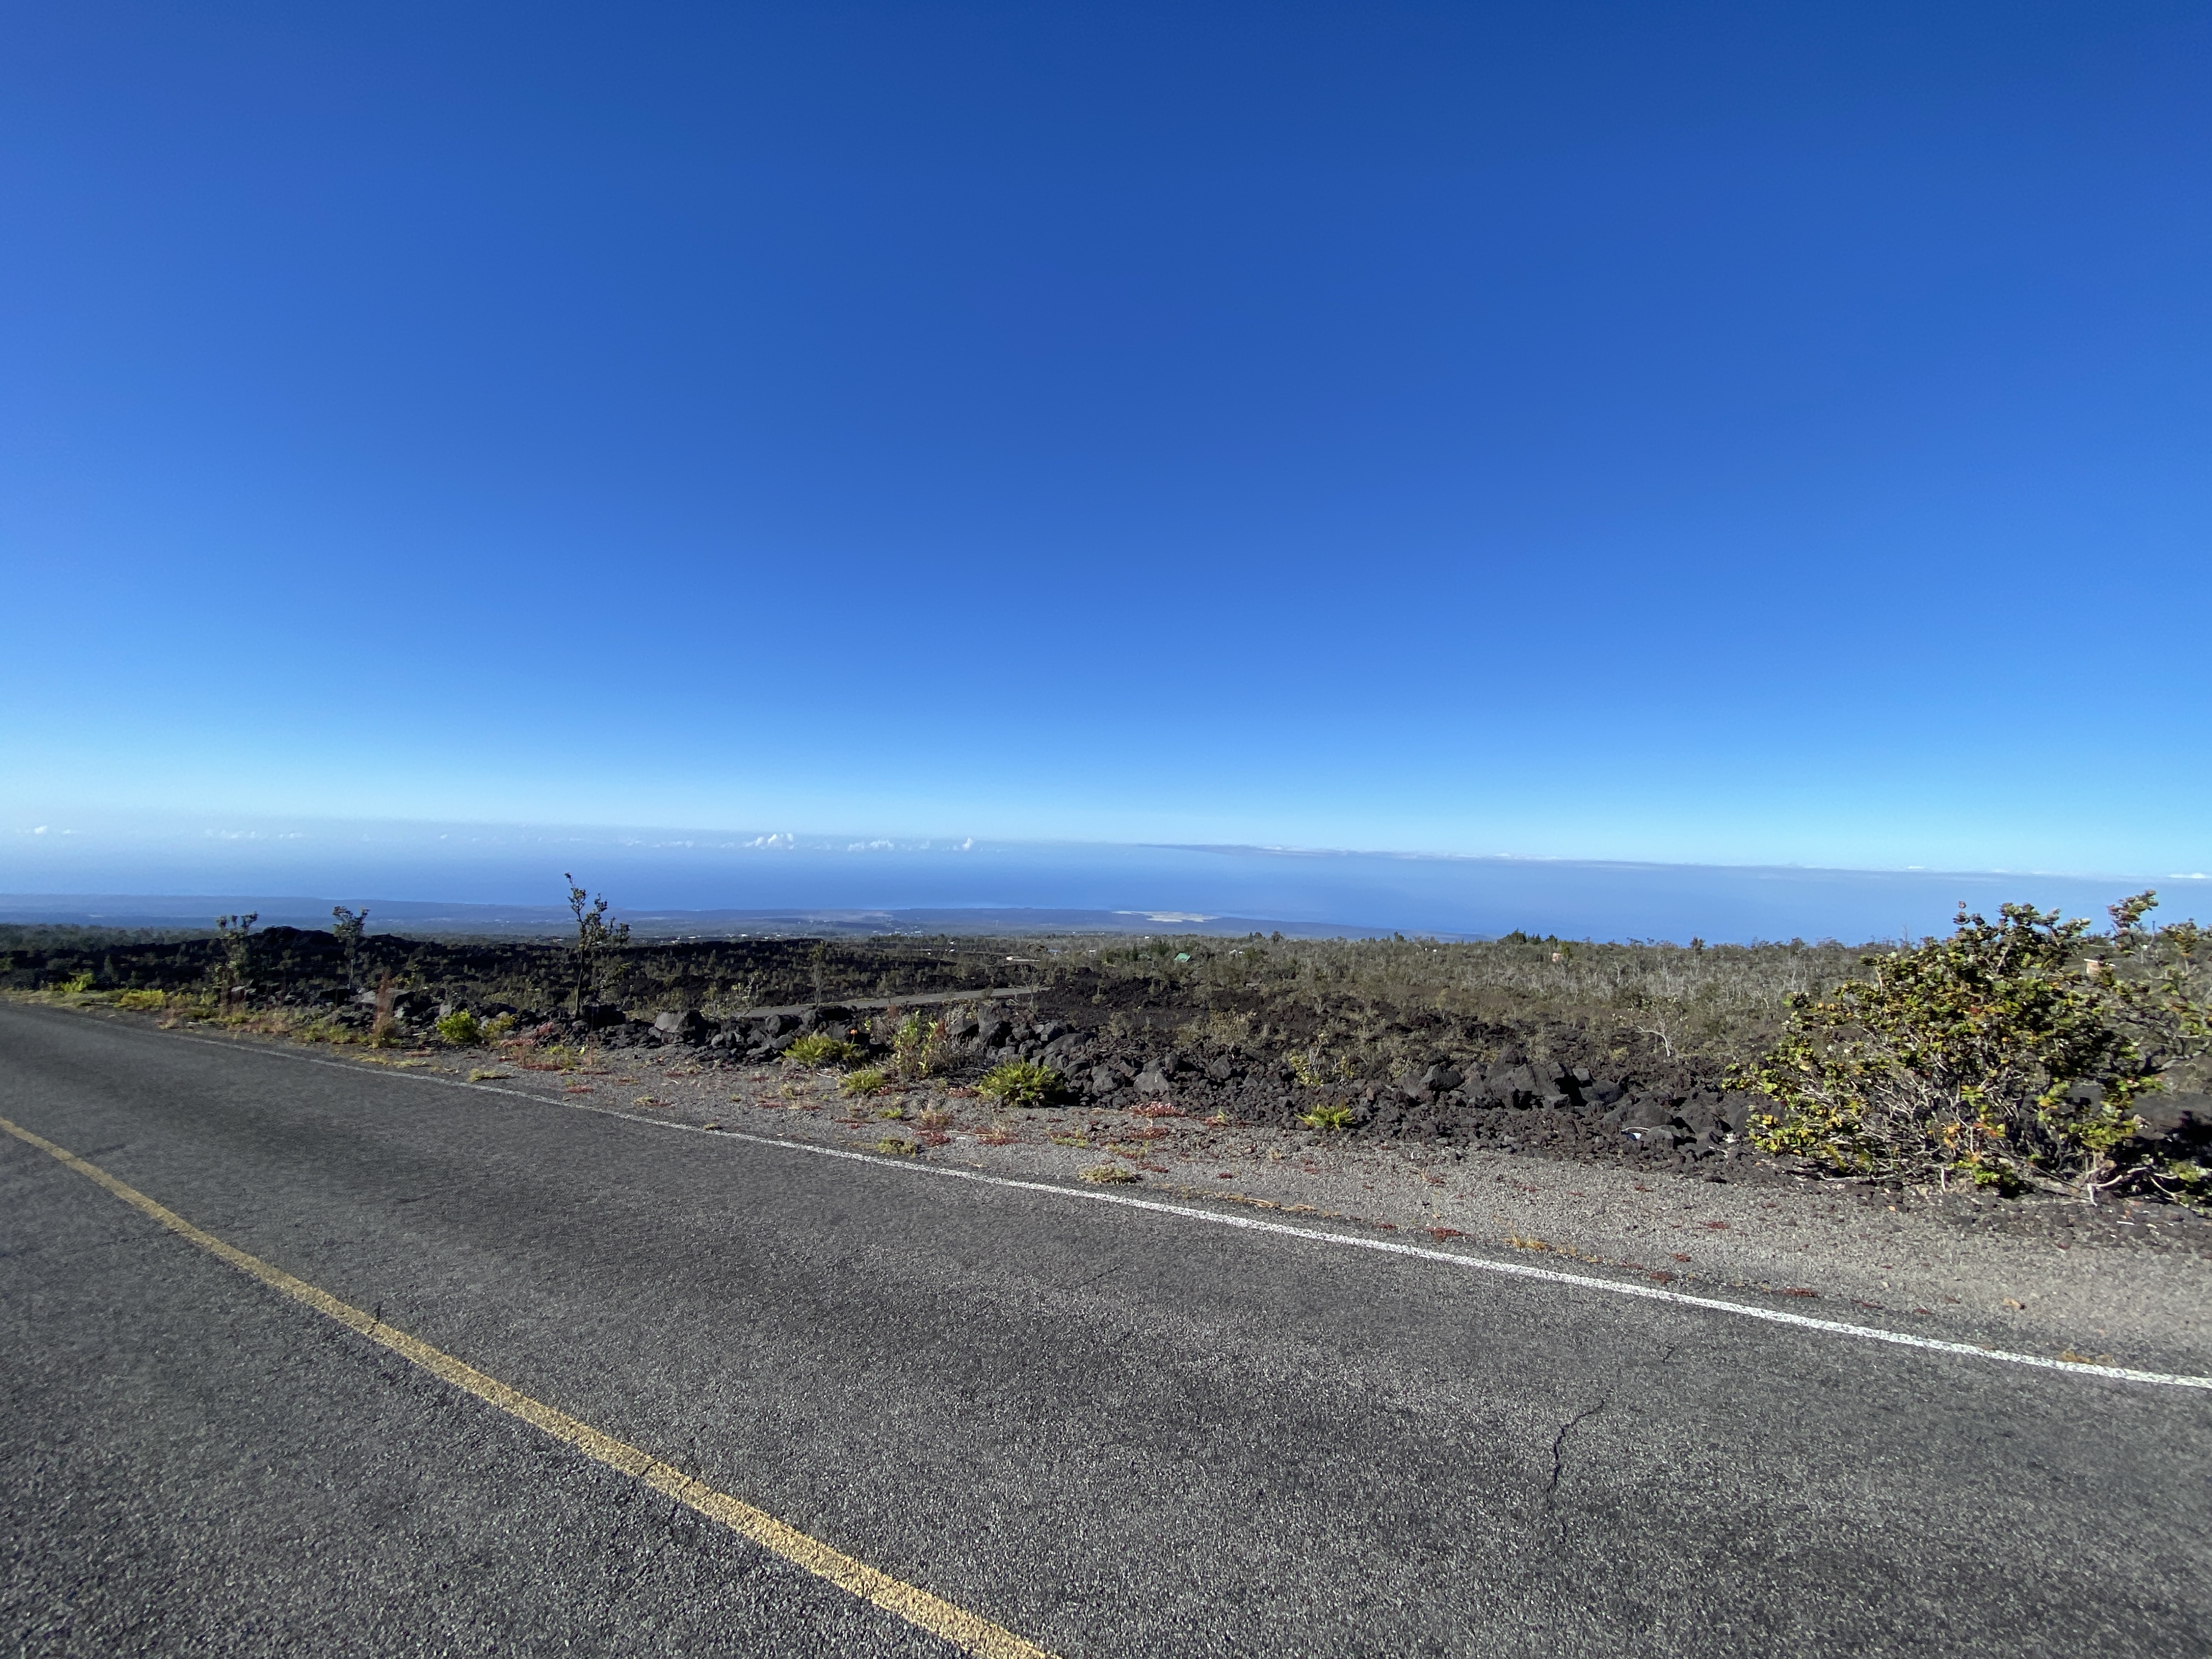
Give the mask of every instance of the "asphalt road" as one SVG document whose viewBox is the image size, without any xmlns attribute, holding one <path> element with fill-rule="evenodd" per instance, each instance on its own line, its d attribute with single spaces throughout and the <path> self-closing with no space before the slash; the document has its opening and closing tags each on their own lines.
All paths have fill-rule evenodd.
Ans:
<svg viewBox="0 0 2212 1659">
<path fill-rule="evenodd" d="M 758 1145 L 21 1006 L 0 1007 L 0 1115 L 88 1158 L 213 1234 L 876 1566 L 1066 1656 L 1776 1653 L 2202 1654 L 2212 1649 L 2212 1397 L 1881 1345 Z M 1 1632 L 20 1653 L 924 1654 L 951 1649 L 246 1278 L 21 1140 L 0 1135 Z"/>
</svg>

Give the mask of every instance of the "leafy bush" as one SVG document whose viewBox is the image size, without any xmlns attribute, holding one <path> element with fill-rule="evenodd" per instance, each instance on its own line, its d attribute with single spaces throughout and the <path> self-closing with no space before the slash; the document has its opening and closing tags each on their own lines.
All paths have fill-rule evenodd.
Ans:
<svg viewBox="0 0 2212 1659">
<path fill-rule="evenodd" d="M 155 1011 L 164 1006 L 167 1000 L 166 994 L 158 990 L 139 989 L 121 991 L 115 997 L 116 1005 L 125 1009 L 142 1012 Z"/>
<path fill-rule="evenodd" d="M 847 1094 L 855 1096 L 870 1096 L 879 1092 L 889 1085 L 890 1078 L 881 1068 L 867 1067 L 853 1072 L 841 1080 L 840 1088 Z"/>
<path fill-rule="evenodd" d="M 977 1083 L 978 1091 L 1006 1105 L 1038 1107 L 1052 1104 L 1066 1092 L 1065 1079 L 1055 1069 L 1031 1061 L 1018 1060 L 1006 1061 L 985 1074 Z"/>
<path fill-rule="evenodd" d="M 916 1078 L 930 1076 L 945 1069 L 949 1050 L 945 1022 L 927 1020 L 918 1012 L 909 1012 L 896 1028 L 892 1041 L 894 1066 L 902 1075 Z"/>
<path fill-rule="evenodd" d="M 2142 1125 L 2131 1103 L 2163 1086 L 2161 1073 L 2206 1054 L 2208 1025 L 2197 979 L 2200 933 L 2191 925 L 2148 931 L 2139 924 L 2156 899 L 2148 892 L 2112 907 L 2113 933 L 2092 939 L 2087 922 L 2008 903 L 1995 924 L 1961 908 L 1953 935 L 1864 960 L 1868 978 L 1844 982 L 1825 998 L 1793 997 L 1783 1036 L 1768 1054 L 1731 1077 L 1773 1103 L 1753 1120 L 1752 1139 L 1767 1151 L 1798 1154 L 1836 1172 L 1947 1184 L 1953 1176 L 2006 1190 L 2035 1188 L 2085 1196 L 2142 1182 L 2172 1191 L 2202 1181 L 2193 1165 L 2164 1164 L 2134 1135 Z"/>
<path fill-rule="evenodd" d="M 62 993 L 68 994 L 83 994 L 90 992 L 94 987 L 95 976 L 92 969 L 84 969 L 58 983 L 56 988 Z"/>
<path fill-rule="evenodd" d="M 483 1028 L 471 1012 L 459 1008 L 435 1021 L 434 1030 L 442 1041 L 457 1047 L 473 1046 L 482 1042 L 484 1036 Z"/>
<path fill-rule="evenodd" d="M 823 1032 L 814 1032 L 799 1037 L 785 1050 L 785 1057 L 801 1065 L 817 1067 L 849 1062 L 862 1058 L 862 1052 L 857 1045 Z"/>
</svg>

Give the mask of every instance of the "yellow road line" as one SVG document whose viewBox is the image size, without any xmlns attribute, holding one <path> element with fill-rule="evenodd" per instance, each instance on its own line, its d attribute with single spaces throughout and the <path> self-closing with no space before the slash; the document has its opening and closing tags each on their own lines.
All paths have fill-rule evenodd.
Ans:
<svg viewBox="0 0 2212 1659">
<path fill-rule="evenodd" d="M 603 1433 L 191 1224 L 165 1206 L 65 1149 L 2 1117 L 0 1129 L 48 1154 L 182 1237 L 239 1270 L 409 1360 L 414 1364 L 726 1527 L 782 1559 L 981 1659 L 1054 1659 L 1047 1650 L 927 1591 L 890 1576 L 618 1439 Z"/>
</svg>

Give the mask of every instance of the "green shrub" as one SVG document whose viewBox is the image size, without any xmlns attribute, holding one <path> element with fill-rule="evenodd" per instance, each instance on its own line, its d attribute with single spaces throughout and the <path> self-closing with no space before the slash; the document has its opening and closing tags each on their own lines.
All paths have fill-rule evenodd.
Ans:
<svg viewBox="0 0 2212 1659">
<path fill-rule="evenodd" d="M 94 988 L 95 975 L 91 969 L 85 969 L 59 982 L 56 988 L 62 993 L 69 994 L 83 994 L 90 992 Z"/>
<path fill-rule="evenodd" d="M 1825 998 L 1793 997 L 1782 1038 L 1762 1060 L 1734 1072 L 1730 1081 L 1764 1094 L 1770 1105 L 1753 1117 L 1750 1139 L 1765 1150 L 1802 1156 L 1833 1172 L 1947 1184 L 1954 1178 L 2008 1191 L 2034 1188 L 2084 1196 L 2141 1182 L 2176 1191 L 2199 1178 L 2193 1166 L 2163 1166 L 2134 1134 L 2142 1125 L 2131 1103 L 2160 1088 L 2163 1070 L 2205 1054 L 2209 1025 L 2192 977 L 2200 934 L 2191 925 L 2148 931 L 2138 924 L 2156 900 L 2148 892 L 2112 908 L 2113 933 L 2091 938 L 2087 922 L 2008 903 L 1995 924 L 1961 908 L 1953 935 L 1864 960 L 1869 977 L 1845 982 Z"/>
<path fill-rule="evenodd" d="M 157 990 L 139 989 L 121 991 L 115 998 L 116 1006 L 130 1010 L 145 1012 L 159 1010 L 166 1005 L 167 999 L 165 994 Z"/>
<path fill-rule="evenodd" d="M 914 1156 L 920 1151 L 916 1143 L 893 1135 L 878 1139 L 875 1144 L 875 1149 L 879 1152 L 890 1156 Z"/>
<path fill-rule="evenodd" d="M 977 1084 L 978 1091 L 1007 1106 L 1040 1107 L 1050 1105 L 1065 1095 L 1066 1085 L 1060 1072 L 1033 1061 L 1016 1060 L 1005 1062 L 989 1071 Z"/>
<path fill-rule="evenodd" d="M 843 1092 L 854 1096 L 870 1096 L 879 1092 L 889 1085 L 890 1079 L 886 1073 L 877 1067 L 867 1067 L 852 1072 L 841 1080 L 840 1086 Z"/>
<path fill-rule="evenodd" d="M 1308 1127 L 1319 1131 L 1340 1131 L 1351 1127 L 1353 1119 L 1353 1114 L 1349 1105 L 1340 1100 L 1318 1106 L 1299 1116 L 1298 1121 Z"/>
<path fill-rule="evenodd" d="M 862 1052 L 857 1045 L 823 1032 L 815 1032 L 799 1037 L 785 1050 L 785 1057 L 801 1065 L 817 1067 L 854 1061 L 862 1057 Z"/>
<path fill-rule="evenodd" d="M 949 1054 L 945 1022 L 926 1020 L 920 1012 L 909 1012 L 899 1024 L 892 1038 L 893 1066 L 902 1075 L 916 1078 L 930 1076 L 944 1069 Z"/>
<path fill-rule="evenodd" d="M 441 1039 L 455 1047 L 474 1046 L 483 1040 L 483 1029 L 473 1013 L 466 1009 L 458 1009 L 435 1021 L 434 1030 Z"/>
</svg>

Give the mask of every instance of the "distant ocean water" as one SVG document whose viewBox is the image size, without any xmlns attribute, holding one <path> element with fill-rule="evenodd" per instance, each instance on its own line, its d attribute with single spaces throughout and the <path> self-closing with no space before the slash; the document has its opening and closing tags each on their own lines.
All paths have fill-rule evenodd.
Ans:
<svg viewBox="0 0 2212 1659">
<path fill-rule="evenodd" d="M 2166 897 L 2160 919 L 2212 913 L 2204 878 L 2094 878 L 2026 873 L 1843 871 L 1180 846 L 951 841 L 498 826 L 301 821 L 233 825 L 31 826 L 6 835 L 0 854 L 0 914 L 9 919 L 56 908 L 54 896 L 162 896 L 190 901 L 288 895 L 317 902 L 407 902 L 548 908 L 562 902 L 564 870 L 628 912 L 1054 910 L 1123 913 L 1137 928 L 1231 917 L 1269 924 L 1473 937 L 1518 930 L 1577 938 L 1727 941 L 1833 938 L 1852 942 L 1944 932 L 1960 901 L 1983 910 L 2014 899 L 2100 918 L 2106 904 L 2149 884 Z"/>
</svg>

